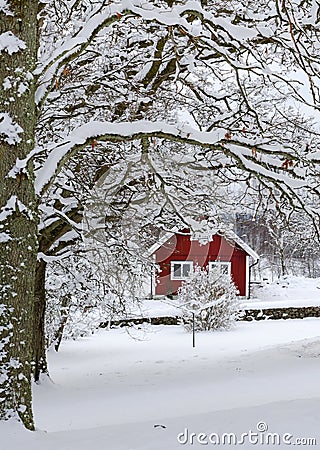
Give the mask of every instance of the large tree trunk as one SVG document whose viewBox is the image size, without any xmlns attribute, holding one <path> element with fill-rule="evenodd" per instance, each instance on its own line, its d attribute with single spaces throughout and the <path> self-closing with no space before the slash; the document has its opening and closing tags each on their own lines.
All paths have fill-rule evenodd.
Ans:
<svg viewBox="0 0 320 450">
<path fill-rule="evenodd" d="M 1 91 L 0 102 L 0 255 L 0 275 L 1 291 L 0 314 L 0 346 L 1 350 L 0 383 L 0 418 L 5 419 L 17 415 L 28 429 L 34 429 L 32 410 L 31 385 L 32 341 L 34 288 L 34 281 L 37 258 L 37 226 L 38 222 L 33 169 L 31 162 L 22 170 L 15 162 L 23 160 L 33 148 L 34 142 L 36 115 L 34 98 L 35 84 L 32 74 L 35 68 L 38 48 L 37 23 L 38 2 L 34 0 L 10 0 L 9 5 L 12 14 L 0 13 L 0 33 L 4 42 L 13 44 L 1 51 L 0 80 Z M 11 121 L 11 126 L 2 126 Z"/>
</svg>

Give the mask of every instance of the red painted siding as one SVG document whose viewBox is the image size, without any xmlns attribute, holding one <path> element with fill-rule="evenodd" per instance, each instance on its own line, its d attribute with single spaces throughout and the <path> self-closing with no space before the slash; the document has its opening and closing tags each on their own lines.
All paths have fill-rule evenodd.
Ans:
<svg viewBox="0 0 320 450">
<path fill-rule="evenodd" d="M 246 252 L 235 244 L 230 243 L 225 239 L 218 235 L 213 235 L 213 241 L 201 246 L 198 241 L 190 241 L 190 235 L 180 234 L 175 234 L 161 247 L 156 252 L 156 261 L 160 270 L 156 277 L 155 295 L 161 295 L 176 294 L 176 293 L 182 282 L 177 280 L 171 280 L 170 267 L 171 269 L 171 261 L 193 261 L 194 266 L 198 265 L 202 267 L 207 267 L 210 261 L 231 261 L 231 275 L 239 291 L 239 295 L 245 296 L 246 292 Z M 183 231 L 187 233 L 188 229 Z"/>
</svg>

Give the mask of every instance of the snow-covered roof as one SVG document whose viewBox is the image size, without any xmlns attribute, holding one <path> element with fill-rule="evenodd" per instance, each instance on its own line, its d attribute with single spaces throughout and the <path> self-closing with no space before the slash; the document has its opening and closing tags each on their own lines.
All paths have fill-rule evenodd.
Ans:
<svg viewBox="0 0 320 450">
<path fill-rule="evenodd" d="M 214 230 L 212 229 L 209 236 L 207 231 L 205 236 L 200 234 L 196 232 L 192 240 L 207 241 L 207 242 L 212 241 L 212 236 L 217 235 L 224 237 L 227 241 L 231 241 L 235 243 L 247 253 L 256 262 L 260 259 L 259 255 L 247 244 L 235 233 L 231 230 L 222 230 L 224 231 L 218 229 Z M 184 233 L 179 231 L 177 226 L 170 231 L 166 233 L 161 237 L 148 249 L 148 255 L 150 256 L 153 254 L 161 247 L 175 234 L 187 234 L 193 237 L 193 233 Z"/>
<path fill-rule="evenodd" d="M 231 230 L 227 230 L 229 231 L 221 232 L 216 233 L 219 234 L 223 236 L 227 240 L 231 240 L 238 244 L 239 248 L 240 247 L 257 262 L 260 258 L 259 255 L 247 244 L 235 233 Z"/>
</svg>

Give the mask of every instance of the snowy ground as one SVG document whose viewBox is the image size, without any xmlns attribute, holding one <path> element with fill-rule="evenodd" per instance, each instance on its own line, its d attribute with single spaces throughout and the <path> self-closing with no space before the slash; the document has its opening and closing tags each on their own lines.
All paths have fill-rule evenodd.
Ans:
<svg viewBox="0 0 320 450">
<path fill-rule="evenodd" d="M 292 306 L 295 307 L 320 306 L 320 279 L 307 278 L 294 276 L 286 276 L 279 280 L 270 283 L 266 282 L 253 286 L 250 300 L 242 302 L 242 308 L 252 309 L 275 308 Z M 148 300 L 142 301 L 138 309 L 135 304 L 132 308 L 132 317 L 158 317 L 179 315 L 180 310 L 177 306 L 177 302 L 169 299 L 164 300 Z"/>
<path fill-rule="evenodd" d="M 123 330 L 100 331 L 96 336 L 63 343 L 60 353 L 49 353 L 50 370 L 53 382 L 46 381 L 42 384 L 34 387 L 34 410 L 38 429 L 36 433 L 25 432 L 15 424 L 0 424 L 1 448 L 13 450 L 137 450 L 175 450 L 185 448 L 270 448 L 290 448 L 289 444 L 265 445 L 269 433 L 277 433 L 273 439 L 288 440 L 293 446 L 298 438 L 315 438 L 320 446 L 320 319 L 297 320 L 238 323 L 233 331 L 197 334 L 197 348 L 191 347 L 191 336 L 178 327 L 156 326 L 134 331 L 134 340 Z M 259 440 L 260 444 L 250 444 L 247 437 L 244 445 L 189 444 L 198 439 L 204 443 L 210 439 L 215 442 L 224 433 L 235 433 L 238 438 L 251 431 L 258 434 L 251 435 L 251 441 Z M 180 442 L 189 441 L 184 446 L 176 439 L 180 432 Z M 303 448 L 314 448 L 310 443 Z M 197 433 L 193 439 L 189 433 Z"/>
<path fill-rule="evenodd" d="M 320 278 L 308 278 L 293 276 L 287 276 L 271 283 L 265 283 L 261 286 L 252 287 L 252 298 L 244 304 L 246 307 L 261 308 L 267 308 L 289 306 L 320 306 Z"/>
</svg>

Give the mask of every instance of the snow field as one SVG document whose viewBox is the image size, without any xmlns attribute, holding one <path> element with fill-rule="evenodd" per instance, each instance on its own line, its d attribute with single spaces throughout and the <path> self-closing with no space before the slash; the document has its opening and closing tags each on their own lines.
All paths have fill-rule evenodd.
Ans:
<svg viewBox="0 0 320 450">
<path fill-rule="evenodd" d="M 257 432 L 257 423 L 264 422 L 272 433 L 290 433 L 295 437 L 317 438 L 319 444 L 320 396 L 320 319 L 305 319 L 301 320 L 238 323 L 234 330 L 227 332 L 203 333 L 197 335 L 196 348 L 192 349 L 191 336 L 178 327 L 153 326 L 131 331 L 134 339 L 123 329 L 103 331 L 89 338 L 64 342 L 59 353 L 49 352 L 50 371 L 53 382 L 46 380 L 40 385 L 34 386 L 34 408 L 38 432 L 32 433 L 23 431 L 15 424 L 1 424 L 0 432 L 6 448 L 17 450 L 23 445 L 25 450 L 101 450 L 173 450 L 185 448 L 204 448 L 198 443 L 181 445 L 177 439 L 179 433 L 219 433 L 244 433 L 250 430 Z M 262 444 L 256 445 L 248 443 L 234 447 L 245 448 L 266 447 Z M 289 448 L 284 444 L 276 448 Z M 218 446 L 209 443 L 207 448 Z M 166 428 L 153 426 L 163 424 Z"/>
</svg>

